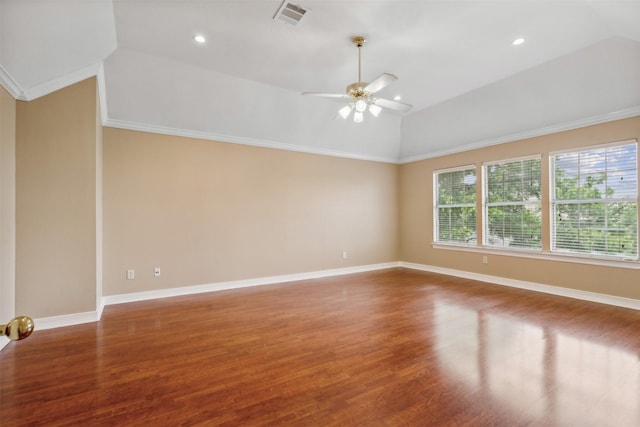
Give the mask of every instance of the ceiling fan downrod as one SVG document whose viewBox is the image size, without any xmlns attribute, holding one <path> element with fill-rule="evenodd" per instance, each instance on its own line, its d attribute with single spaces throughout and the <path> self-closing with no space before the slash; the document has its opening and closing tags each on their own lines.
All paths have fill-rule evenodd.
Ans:
<svg viewBox="0 0 640 427">
<path fill-rule="evenodd" d="M 363 98 L 368 99 L 369 97 L 363 88 L 367 87 L 367 83 L 362 82 L 361 73 L 361 49 L 367 39 L 361 36 L 357 36 L 352 39 L 352 42 L 357 46 L 358 50 L 358 78 L 357 82 L 348 85 L 346 91 L 348 95 L 352 97 L 356 101 Z"/>
<path fill-rule="evenodd" d="M 358 83 L 362 82 L 361 77 L 361 48 L 367 40 L 363 37 L 361 36 L 357 36 L 353 38 L 353 43 L 357 46 L 358 50 Z"/>
</svg>

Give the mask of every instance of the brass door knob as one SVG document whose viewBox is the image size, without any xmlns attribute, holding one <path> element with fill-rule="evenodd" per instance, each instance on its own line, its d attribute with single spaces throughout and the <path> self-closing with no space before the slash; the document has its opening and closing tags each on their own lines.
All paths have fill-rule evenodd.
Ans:
<svg viewBox="0 0 640 427">
<path fill-rule="evenodd" d="M 18 316 L 5 325 L 0 325 L 0 336 L 7 336 L 10 340 L 15 341 L 24 339 L 31 335 L 34 329 L 34 324 L 33 320 L 29 317 L 25 316 Z"/>
</svg>

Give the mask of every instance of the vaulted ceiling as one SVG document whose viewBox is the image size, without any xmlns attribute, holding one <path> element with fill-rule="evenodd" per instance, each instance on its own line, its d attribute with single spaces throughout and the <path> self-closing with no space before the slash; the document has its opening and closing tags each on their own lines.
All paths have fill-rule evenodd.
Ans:
<svg viewBox="0 0 640 427">
<path fill-rule="evenodd" d="M 309 11 L 295 27 L 273 19 L 283 1 L 279 0 L 0 0 L 0 83 L 18 99 L 31 100 L 94 75 L 99 77 L 104 125 L 271 147 L 392 162 L 405 162 L 603 121 L 640 115 L 640 0 L 578 1 L 518 1 L 292 0 Z M 362 78 L 368 82 L 384 72 L 395 74 L 399 79 L 378 93 L 385 98 L 400 97 L 415 108 L 403 114 L 386 110 L 377 118 L 368 115 L 362 124 L 340 118 L 337 112 L 346 101 L 302 96 L 303 91 L 340 93 L 358 78 L 357 50 L 350 41 L 356 34 L 368 38 L 362 52 Z M 192 38 L 197 34 L 205 35 L 206 42 L 198 45 Z M 515 47 L 511 42 L 521 36 L 526 42 Z"/>
</svg>

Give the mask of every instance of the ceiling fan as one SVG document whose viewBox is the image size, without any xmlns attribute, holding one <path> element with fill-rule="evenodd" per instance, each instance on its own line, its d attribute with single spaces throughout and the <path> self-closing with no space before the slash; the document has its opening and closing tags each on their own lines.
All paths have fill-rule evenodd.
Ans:
<svg viewBox="0 0 640 427">
<path fill-rule="evenodd" d="M 384 107 L 395 111 L 406 112 L 410 110 L 413 106 L 398 101 L 375 97 L 374 94 L 383 89 L 398 78 L 394 75 L 387 73 L 382 74 L 370 83 L 362 82 L 361 77 L 361 49 L 366 40 L 363 36 L 356 36 L 352 40 L 358 49 L 358 81 L 347 86 L 345 94 L 335 94 L 327 93 L 305 92 L 301 95 L 331 98 L 349 98 L 353 101 L 338 111 L 339 115 L 345 120 L 353 110 L 355 110 L 353 120 L 357 123 L 363 122 L 364 117 L 363 113 L 367 110 L 376 118 Z"/>
</svg>

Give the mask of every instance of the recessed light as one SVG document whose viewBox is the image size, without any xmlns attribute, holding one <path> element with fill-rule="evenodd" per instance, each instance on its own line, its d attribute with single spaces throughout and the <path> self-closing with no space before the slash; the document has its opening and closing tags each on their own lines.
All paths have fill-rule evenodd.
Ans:
<svg viewBox="0 0 640 427">
<path fill-rule="evenodd" d="M 200 44 L 201 44 L 205 43 L 206 39 L 203 35 L 199 34 L 193 37 L 194 41 Z"/>
<path fill-rule="evenodd" d="M 394 97 L 394 100 L 399 101 L 403 98 L 399 95 L 398 95 Z"/>
<path fill-rule="evenodd" d="M 512 45 L 517 46 L 522 44 L 526 41 L 525 40 L 524 38 L 516 38 L 512 43 Z"/>
</svg>

